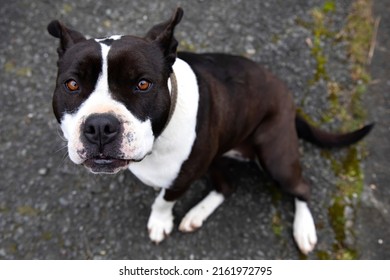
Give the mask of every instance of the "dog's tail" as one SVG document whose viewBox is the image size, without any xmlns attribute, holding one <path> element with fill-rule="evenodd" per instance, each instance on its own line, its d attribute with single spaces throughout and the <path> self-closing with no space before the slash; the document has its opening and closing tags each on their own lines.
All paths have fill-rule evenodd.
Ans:
<svg viewBox="0 0 390 280">
<path fill-rule="evenodd" d="M 312 126 L 301 117 L 297 115 L 295 121 L 298 137 L 303 139 L 322 148 L 341 148 L 353 144 L 357 142 L 367 135 L 372 129 L 375 125 L 373 123 L 365 126 L 362 128 L 349 133 L 341 134 L 331 133 L 323 131 L 317 128 Z"/>
</svg>

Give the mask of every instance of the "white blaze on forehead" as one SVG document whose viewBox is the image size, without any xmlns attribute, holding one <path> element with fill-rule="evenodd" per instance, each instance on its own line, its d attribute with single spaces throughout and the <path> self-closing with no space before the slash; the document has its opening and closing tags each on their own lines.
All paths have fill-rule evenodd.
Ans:
<svg viewBox="0 0 390 280">
<path fill-rule="evenodd" d="M 104 42 L 106 40 L 117 40 L 121 39 L 122 35 L 112 35 L 112 36 L 99 39 L 95 39 L 95 41 L 101 43 L 99 42 Z"/>
<path fill-rule="evenodd" d="M 107 94 L 109 93 L 108 82 L 108 64 L 107 59 L 110 48 L 111 47 L 101 43 L 100 46 L 101 46 L 102 58 L 102 70 L 96 85 L 95 92 L 93 93 L 102 94 Z"/>
<path fill-rule="evenodd" d="M 118 40 L 123 36 L 119 35 L 115 35 L 113 36 L 101 39 L 95 39 L 95 41 L 99 43 L 101 48 L 102 60 L 102 68 L 101 73 L 97 82 L 94 93 L 105 95 L 110 95 L 109 93 L 108 80 L 108 54 L 110 50 L 111 47 L 108 45 L 103 43 L 104 41 L 109 40 Z"/>
</svg>

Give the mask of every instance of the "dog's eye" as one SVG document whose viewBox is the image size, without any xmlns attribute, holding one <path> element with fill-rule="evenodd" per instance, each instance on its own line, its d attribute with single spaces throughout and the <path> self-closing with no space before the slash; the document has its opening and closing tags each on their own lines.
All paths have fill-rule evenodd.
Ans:
<svg viewBox="0 0 390 280">
<path fill-rule="evenodd" d="M 75 92 L 79 90 L 80 89 L 79 85 L 75 80 L 71 79 L 65 82 L 65 87 L 66 87 L 68 91 L 73 92 Z"/>
<path fill-rule="evenodd" d="M 144 79 L 143 79 L 139 81 L 136 88 L 139 92 L 140 91 L 144 92 L 150 89 L 152 85 L 152 83 Z"/>
</svg>

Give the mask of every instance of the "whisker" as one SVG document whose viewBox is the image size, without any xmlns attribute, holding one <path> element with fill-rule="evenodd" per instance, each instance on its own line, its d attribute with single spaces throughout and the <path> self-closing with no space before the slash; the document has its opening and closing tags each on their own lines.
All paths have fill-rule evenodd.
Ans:
<svg viewBox="0 0 390 280">
<path fill-rule="evenodd" d="M 57 128 L 57 133 L 60 139 L 60 140 L 57 141 L 59 148 L 53 151 L 54 154 L 63 153 L 60 160 L 58 162 L 58 168 L 60 168 L 65 165 L 65 161 L 69 158 L 69 156 L 67 148 L 67 141 L 60 132 L 59 128 L 58 130 Z"/>
<path fill-rule="evenodd" d="M 57 133 L 58 135 L 63 141 L 67 142 L 67 138 L 66 140 L 62 133 L 60 129 L 58 128 L 57 127 Z"/>
<path fill-rule="evenodd" d="M 65 151 L 63 150 L 67 148 L 67 145 L 65 145 L 63 146 L 58 149 L 53 152 L 55 153 L 59 153 L 57 152 Z"/>
<path fill-rule="evenodd" d="M 62 159 L 62 164 L 65 164 L 65 162 L 69 157 L 69 155 L 67 151 L 63 156 Z"/>
<path fill-rule="evenodd" d="M 59 168 L 59 169 L 63 167 L 66 163 L 66 161 L 69 157 L 68 151 L 67 151 L 62 155 L 61 160 L 59 160 L 57 161 L 58 165 L 57 168 Z"/>
</svg>

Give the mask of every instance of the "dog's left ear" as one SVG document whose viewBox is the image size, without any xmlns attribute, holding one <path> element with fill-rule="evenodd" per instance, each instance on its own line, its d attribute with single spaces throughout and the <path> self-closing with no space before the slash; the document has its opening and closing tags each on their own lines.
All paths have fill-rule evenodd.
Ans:
<svg viewBox="0 0 390 280">
<path fill-rule="evenodd" d="M 167 21 L 154 26 L 148 31 L 145 37 L 148 40 L 156 42 L 160 47 L 163 51 L 165 57 L 168 63 L 173 64 L 176 58 L 176 54 L 178 43 L 174 36 L 174 30 L 176 26 L 181 20 L 184 12 L 182 8 L 178 7 L 175 12 L 171 19 Z"/>
</svg>

